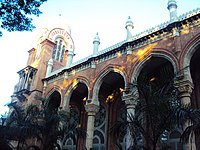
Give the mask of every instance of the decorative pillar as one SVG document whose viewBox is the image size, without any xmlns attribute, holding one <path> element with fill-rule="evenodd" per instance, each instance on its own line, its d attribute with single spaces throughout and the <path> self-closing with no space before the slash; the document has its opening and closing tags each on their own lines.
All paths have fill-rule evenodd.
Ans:
<svg viewBox="0 0 200 150">
<path fill-rule="evenodd" d="M 94 126 L 95 116 L 96 114 L 99 110 L 99 106 L 94 104 L 90 104 L 90 103 L 86 105 L 85 104 L 85 109 L 88 115 L 87 126 L 87 130 L 86 145 L 86 149 L 89 150 L 92 148 L 93 142 Z"/>
<path fill-rule="evenodd" d="M 185 79 L 182 75 L 181 78 L 179 80 L 175 81 L 175 86 L 178 90 L 180 94 L 181 105 L 190 105 L 191 103 L 191 96 L 193 89 L 193 83 L 189 80 L 188 80 L 187 76 Z M 191 142 L 187 144 L 184 145 L 184 150 L 196 150 L 195 141 L 195 137 L 196 136 L 192 135 L 191 140 Z M 190 125 L 192 124 L 188 121 L 184 124 L 184 127 L 183 125 L 184 130 Z"/>
<path fill-rule="evenodd" d="M 139 99 L 139 94 L 137 86 L 130 83 L 129 83 L 125 89 L 125 91 L 123 93 L 122 100 L 125 102 L 127 111 L 127 121 L 131 121 L 131 116 L 132 118 L 135 114 L 135 108 Z M 129 128 L 127 129 L 126 142 L 126 148 L 128 148 L 132 146 L 133 142 L 131 137 Z"/>
<path fill-rule="evenodd" d="M 52 71 L 53 65 L 53 59 L 50 59 L 48 62 L 46 74 L 46 77 L 48 77 Z"/>
<path fill-rule="evenodd" d="M 170 21 L 173 22 L 178 20 L 177 13 L 177 5 L 176 0 L 168 0 L 167 10 L 168 9 L 170 13 Z"/>
<path fill-rule="evenodd" d="M 68 51 L 67 58 L 67 67 L 68 67 L 72 64 L 74 53 L 74 51 L 72 49 Z"/>
<path fill-rule="evenodd" d="M 43 82 L 43 86 L 42 97 L 44 98 L 46 93 L 47 83 L 48 85 L 47 81 L 45 81 Z"/>
<path fill-rule="evenodd" d="M 186 105 L 190 104 L 191 102 L 190 97 L 191 99 L 191 94 L 193 90 L 193 83 L 190 81 L 186 79 L 182 78 L 183 79 L 180 79 L 176 81 L 175 82 L 175 86 L 178 90 L 180 94 L 181 104 Z"/>
</svg>

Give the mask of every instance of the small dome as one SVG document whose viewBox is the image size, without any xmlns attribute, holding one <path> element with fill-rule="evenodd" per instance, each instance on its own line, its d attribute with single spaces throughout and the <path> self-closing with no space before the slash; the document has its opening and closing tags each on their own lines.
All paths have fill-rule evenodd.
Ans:
<svg viewBox="0 0 200 150">
<path fill-rule="evenodd" d="M 173 7 L 177 8 L 177 4 L 176 0 L 168 0 L 168 5 L 167 3 L 168 7 L 167 5 L 168 10 L 172 7 Z"/>
<path fill-rule="evenodd" d="M 32 43 L 32 47 L 37 48 L 35 49 L 39 49 L 40 45 L 41 42 L 48 38 L 48 37 L 50 33 L 53 29 L 62 29 L 70 35 L 71 35 L 71 29 L 68 24 L 63 17 L 62 18 L 60 14 L 59 16 L 55 17 L 50 17 L 49 19 L 45 20 L 44 21 L 40 26 L 40 27 L 37 28 L 38 31 L 36 36 L 35 37 L 34 41 Z"/>
<path fill-rule="evenodd" d="M 71 29 L 68 24 L 65 20 L 60 14 L 58 17 L 53 17 L 47 20 L 46 24 L 45 22 L 45 27 L 50 31 L 55 28 L 60 28 L 66 30 L 71 36 Z"/>
</svg>

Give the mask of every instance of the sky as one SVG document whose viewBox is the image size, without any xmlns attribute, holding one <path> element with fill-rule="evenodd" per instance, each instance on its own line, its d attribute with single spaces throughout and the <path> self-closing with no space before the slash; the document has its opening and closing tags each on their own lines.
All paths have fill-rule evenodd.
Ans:
<svg viewBox="0 0 200 150">
<path fill-rule="evenodd" d="M 32 47 L 34 41 L 42 27 L 48 26 L 49 21 L 53 24 L 55 18 L 61 16 L 68 24 L 71 28 L 71 35 L 74 41 L 75 47 L 75 56 L 73 62 L 92 54 L 93 48 L 93 39 L 98 31 L 100 39 L 100 45 L 99 50 L 102 50 L 119 42 L 125 40 L 126 34 L 125 24 L 129 16 L 131 17 L 134 27 L 132 34 L 134 35 L 158 25 L 169 20 L 169 12 L 167 8 L 167 4 L 168 0 L 49 0 L 43 4 L 40 9 L 44 13 L 38 17 L 33 17 L 33 24 L 37 27 L 31 32 L 11 32 L 3 31 L 3 37 L 0 37 L 0 67 L 1 71 L 0 78 L 0 114 L 2 114 L 8 109 L 3 106 L 11 100 L 10 96 L 13 94 L 14 86 L 18 83 L 19 77 L 17 72 L 25 67 L 28 57 L 28 52 Z M 177 12 L 178 16 L 197 8 L 200 7 L 200 0 L 177 0 L 177 6 L 178 4 Z"/>
</svg>

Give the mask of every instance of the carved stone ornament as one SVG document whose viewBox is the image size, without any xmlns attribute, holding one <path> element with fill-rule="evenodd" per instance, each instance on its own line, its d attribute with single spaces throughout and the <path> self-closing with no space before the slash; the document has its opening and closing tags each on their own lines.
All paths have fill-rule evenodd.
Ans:
<svg viewBox="0 0 200 150">
<path fill-rule="evenodd" d="M 130 83 L 129 83 L 124 92 L 123 93 L 122 100 L 125 101 L 126 106 L 127 105 L 136 105 L 138 100 L 139 100 L 139 93 L 136 85 L 134 85 Z"/>
<path fill-rule="evenodd" d="M 180 79 L 182 80 L 179 80 L 175 81 L 175 86 L 178 90 L 180 92 L 181 96 L 189 96 L 190 97 L 193 90 L 193 84 L 188 80 Z"/>
<path fill-rule="evenodd" d="M 90 115 L 95 115 L 99 110 L 99 106 L 94 104 L 87 104 L 86 106 L 85 104 L 85 109 L 89 116 Z"/>
</svg>

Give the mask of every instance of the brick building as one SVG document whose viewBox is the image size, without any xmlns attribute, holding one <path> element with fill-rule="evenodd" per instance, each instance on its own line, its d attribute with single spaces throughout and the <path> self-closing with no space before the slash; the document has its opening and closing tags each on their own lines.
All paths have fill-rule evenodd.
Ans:
<svg viewBox="0 0 200 150">
<path fill-rule="evenodd" d="M 26 97 L 27 101 L 22 102 L 25 107 L 32 102 L 36 94 L 45 97 L 54 107 L 63 109 L 73 111 L 75 123 L 82 126 L 87 132 L 87 138 L 83 140 L 78 140 L 77 137 L 69 137 L 63 146 L 63 149 L 82 149 L 84 144 L 87 148 L 113 149 L 114 145 L 107 129 L 111 127 L 118 118 L 123 116 L 120 109 L 135 109 L 130 105 L 134 105 L 130 101 L 134 99 L 136 95 L 128 93 L 129 86 L 134 80 L 139 78 L 141 71 L 145 71 L 148 74 L 155 74 L 162 66 L 169 65 L 174 73 L 183 70 L 179 81 L 179 89 L 182 95 L 181 99 L 183 103 L 191 103 L 193 108 L 200 108 L 200 103 L 198 100 L 200 93 L 200 70 L 198 66 L 200 62 L 200 8 L 177 17 L 176 11 L 177 5 L 175 0 L 168 0 L 168 8 L 170 15 L 170 20 L 157 26 L 136 35 L 132 35 L 131 31 L 134 27 L 130 17 L 128 19 L 125 25 L 127 36 L 125 40 L 103 50 L 99 50 L 100 39 L 97 33 L 93 41 L 93 54 L 83 59 L 76 62 L 72 62 L 74 55 L 74 43 L 70 33 L 71 31 L 68 25 L 61 20 L 58 20 L 58 26 L 54 28 L 44 28 L 41 32 L 41 36 L 37 39 L 37 43 L 36 47 L 29 50 L 29 55 L 26 67 L 19 71 L 19 83 L 16 85 L 12 101 L 18 100 L 16 96 L 20 94 Z M 178 140 L 181 131 L 172 131 L 169 141 L 174 149 L 181 149 Z M 127 91 L 120 95 L 112 95 L 114 91 L 123 91 Z M 196 138 L 196 148 L 200 149 L 200 143 Z M 125 149 L 125 139 L 121 139 L 121 142 Z"/>
</svg>

